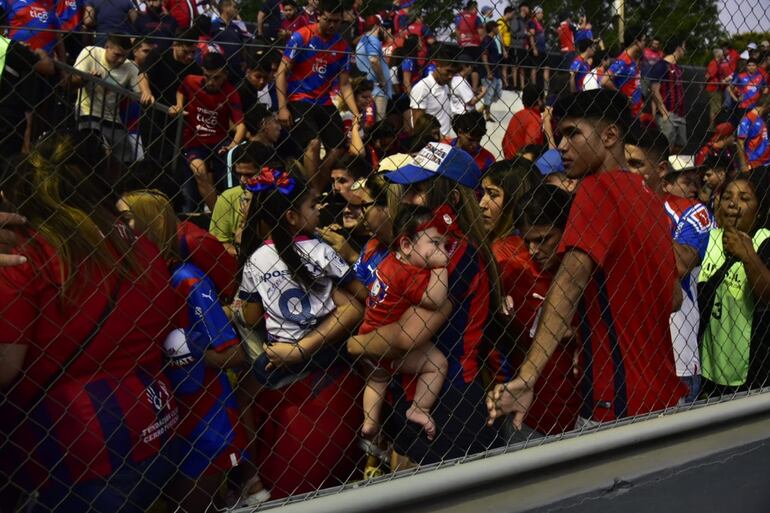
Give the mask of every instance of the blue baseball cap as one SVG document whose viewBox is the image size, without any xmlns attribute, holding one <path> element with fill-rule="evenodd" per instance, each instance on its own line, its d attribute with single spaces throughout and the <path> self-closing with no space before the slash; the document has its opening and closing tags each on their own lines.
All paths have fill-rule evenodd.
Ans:
<svg viewBox="0 0 770 513">
<path fill-rule="evenodd" d="M 539 158 L 536 160 L 535 165 L 541 174 L 545 176 L 555 173 L 560 173 L 565 171 L 561 153 L 555 149 L 549 149 Z"/>
<path fill-rule="evenodd" d="M 438 176 L 442 176 L 472 189 L 478 188 L 481 178 L 481 172 L 473 157 L 465 151 L 447 144 L 431 142 L 427 144 L 409 163 L 384 175 L 386 179 L 396 184 L 405 185 L 419 183 Z"/>
</svg>

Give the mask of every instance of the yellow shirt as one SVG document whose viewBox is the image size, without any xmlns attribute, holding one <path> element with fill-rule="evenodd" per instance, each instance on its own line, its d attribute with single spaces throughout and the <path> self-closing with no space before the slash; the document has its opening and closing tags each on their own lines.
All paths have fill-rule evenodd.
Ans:
<svg viewBox="0 0 770 513">
<path fill-rule="evenodd" d="M 511 44 L 511 34 L 508 22 L 505 18 L 500 18 L 497 22 L 499 30 L 499 35 L 501 38 L 505 47 L 508 48 Z"/>
<path fill-rule="evenodd" d="M 75 64 L 75 68 L 91 75 L 97 75 L 105 81 L 139 93 L 139 69 L 132 60 L 125 60 L 120 66 L 113 68 L 107 63 L 104 48 L 93 46 L 87 46 L 80 53 Z M 78 108 L 80 116 L 92 116 L 113 122 L 120 122 L 119 99 L 116 93 L 92 82 L 87 82 L 80 89 L 78 95 Z"/>
<path fill-rule="evenodd" d="M 239 185 L 226 190 L 218 197 L 213 210 L 209 230 L 209 232 L 224 244 L 234 244 L 236 231 L 240 227 L 242 220 L 242 203 L 245 196 L 245 190 Z"/>
</svg>

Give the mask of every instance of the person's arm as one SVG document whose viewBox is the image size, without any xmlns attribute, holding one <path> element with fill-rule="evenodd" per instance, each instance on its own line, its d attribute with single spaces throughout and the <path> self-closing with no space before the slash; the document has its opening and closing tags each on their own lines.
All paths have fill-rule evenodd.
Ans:
<svg viewBox="0 0 770 513">
<path fill-rule="evenodd" d="M 339 74 L 339 84 L 340 94 L 348 108 L 355 118 L 360 118 L 360 113 L 357 106 L 351 85 L 349 75 L 346 71 Z"/>
<path fill-rule="evenodd" d="M 53 60 L 47 55 L 45 51 L 41 49 L 37 49 L 34 53 L 39 57 L 38 61 L 33 65 L 33 70 L 40 75 L 49 76 L 56 74 L 56 69 Z"/>
<path fill-rule="evenodd" d="M 410 94 L 412 87 L 412 71 L 403 71 L 402 78 L 402 84 L 406 95 Z"/>
<path fill-rule="evenodd" d="M 263 37 L 264 33 L 264 26 L 266 15 L 267 14 L 263 11 L 261 9 L 258 13 L 257 18 L 257 27 L 256 32 L 257 36 L 262 37 Z"/>
<path fill-rule="evenodd" d="M 357 301 L 363 306 L 369 296 L 369 290 L 364 286 L 362 282 L 357 279 L 352 279 L 345 285 L 344 290 L 347 292 Z"/>
<path fill-rule="evenodd" d="M 176 96 L 176 103 L 174 106 L 170 106 L 169 111 L 168 109 L 168 114 L 172 116 L 182 113 L 184 109 L 184 103 L 185 99 L 184 95 L 181 91 L 177 91 Z"/>
<path fill-rule="evenodd" d="M 155 99 L 151 91 L 149 81 L 145 73 L 139 73 L 138 78 L 137 84 L 140 94 L 140 103 L 146 106 L 151 104 L 155 102 Z"/>
<path fill-rule="evenodd" d="M 613 74 L 610 73 L 610 71 L 607 71 L 601 80 L 601 85 L 602 87 L 612 91 L 618 91 L 618 89 L 614 82 L 613 78 Z"/>
<path fill-rule="evenodd" d="M 651 90 L 654 103 L 660 114 L 664 119 L 668 119 L 670 114 L 665 105 L 662 95 L 660 91 L 660 82 L 655 82 L 651 84 Z"/>
<path fill-rule="evenodd" d="M 335 288 L 333 292 L 333 297 L 336 309 L 302 339 L 295 343 L 275 343 L 265 347 L 265 351 L 270 362 L 274 366 L 290 365 L 301 362 L 325 345 L 338 343 L 351 335 L 363 317 L 363 306 L 346 292 Z"/>
<path fill-rule="evenodd" d="M 449 278 L 448 271 L 446 267 L 436 268 L 431 270 L 430 279 L 420 302 L 419 306 L 426 309 L 434 311 L 439 310 L 447 300 L 448 294 L 448 284 Z"/>
<path fill-rule="evenodd" d="M 0 212 L 0 267 L 9 267 L 23 264 L 28 260 L 23 255 L 8 254 L 17 244 L 17 239 L 14 231 L 7 229 L 7 227 L 18 226 L 22 226 L 26 224 L 26 219 L 18 214 L 4 212 Z"/>
<path fill-rule="evenodd" d="M 282 59 L 275 77 L 275 89 L 278 102 L 278 119 L 283 126 L 287 128 L 291 126 L 292 122 L 292 118 L 287 105 L 287 98 L 288 78 L 287 76 L 291 69 L 292 63 L 286 59 Z"/>
<path fill-rule="evenodd" d="M 492 71 L 489 64 L 488 53 L 488 51 L 486 47 L 482 53 L 481 58 L 481 59 L 485 69 L 487 76 L 488 79 L 491 79 L 493 76 Z"/>
<path fill-rule="evenodd" d="M 552 119 L 552 111 L 553 111 L 552 107 L 545 107 L 543 114 L 543 118 L 542 127 L 549 149 L 556 149 L 558 145 L 554 135 Z"/>
<path fill-rule="evenodd" d="M 86 5 L 83 16 L 83 23 L 84 27 L 91 29 L 96 28 L 96 17 L 97 17 L 95 8 L 91 5 Z"/>
<path fill-rule="evenodd" d="M 519 430 L 534 398 L 534 387 L 544 368 L 560 342 L 570 330 L 570 323 L 574 316 L 580 299 L 589 281 L 595 265 L 590 256 L 582 251 L 573 248 L 565 254 L 544 302 L 541 315 L 532 344 L 516 378 L 505 384 L 497 385 L 487 398 L 487 405 L 491 424 L 496 418 L 508 413 L 514 413 L 514 424 Z"/>
<path fill-rule="evenodd" d="M 245 124 L 242 122 L 240 122 L 235 125 L 235 133 L 232 141 L 228 148 L 229 149 L 235 148 L 242 143 L 245 139 L 247 134 L 247 130 Z"/>
<path fill-rule="evenodd" d="M 303 162 L 305 170 L 307 174 L 306 178 L 312 182 L 318 174 L 318 171 L 320 167 L 321 157 L 321 141 L 317 138 L 313 138 L 308 144 L 303 155 Z M 320 186 L 321 184 L 316 184 Z"/>
<path fill-rule="evenodd" d="M 751 236 L 732 227 L 726 227 L 723 237 L 723 244 L 725 252 L 736 257 L 743 263 L 747 278 L 748 283 L 754 300 L 764 303 L 765 305 L 770 304 L 770 271 L 754 248 Z"/>
<path fill-rule="evenodd" d="M 138 17 L 138 11 L 135 9 L 130 9 L 127 14 L 127 16 L 131 24 L 133 25 L 135 24 Z"/>
<path fill-rule="evenodd" d="M 573 94 L 577 92 L 576 81 L 575 79 L 576 75 L 575 71 L 571 70 L 570 69 L 569 76 L 569 82 L 570 92 L 573 93 Z"/>
<path fill-rule="evenodd" d="M 736 144 L 737 155 L 739 163 L 739 171 L 744 172 L 748 172 L 749 168 L 748 161 L 746 154 L 743 140 L 739 138 L 738 144 Z"/>
</svg>

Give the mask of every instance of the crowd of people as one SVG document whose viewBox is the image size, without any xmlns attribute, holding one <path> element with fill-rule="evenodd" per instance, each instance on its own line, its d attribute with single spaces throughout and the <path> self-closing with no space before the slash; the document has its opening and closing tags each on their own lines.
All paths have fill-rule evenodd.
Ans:
<svg viewBox="0 0 770 513">
<path fill-rule="evenodd" d="M 769 43 L 751 44 L 743 53 L 721 44 L 701 81 L 686 82 L 680 63 L 688 51 L 683 41 L 659 41 L 640 28 L 627 26 L 623 51 L 606 50 L 585 16 L 561 13 L 551 36 L 541 7 L 522 2 L 497 13 L 470 0 L 454 21 L 454 42 L 440 41 L 410 1 L 365 17 L 361 2 L 266 0 L 255 20 L 242 20 L 236 0 L 218 2 L 99 0 L 55 3 L 7 1 L 1 5 L 10 29 L 0 39 L 0 250 L 0 426 L 1 512 L 23 503 L 32 511 L 144 512 L 158 500 L 187 513 L 246 506 L 530 440 L 761 387 L 770 375 L 770 242 L 770 142 L 767 138 Z M 515 90 L 524 107 L 512 115 L 500 148 L 483 147 L 493 109 L 506 89 Z M 694 141 L 688 129 L 693 88 L 704 88 L 709 98 L 709 140 Z"/>
</svg>

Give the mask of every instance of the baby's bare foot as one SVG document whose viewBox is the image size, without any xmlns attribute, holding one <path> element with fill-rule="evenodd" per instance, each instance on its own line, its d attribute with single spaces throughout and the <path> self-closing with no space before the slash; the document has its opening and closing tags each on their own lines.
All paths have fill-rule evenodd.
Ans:
<svg viewBox="0 0 770 513">
<path fill-rule="evenodd" d="M 436 427 L 435 422 L 429 412 L 418 407 L 413 404 L 407 411 L 406 414 L 407 419 L 422 426 L 426 433 L 428 440 L 433 440 L 436 433 Z"/>
<path fill-rule="evenodd" d="M 380 427 L 378 423 L 370 419 L 366 419 L 363 424 L 361 430 L 361 434 L 363 438 L 367 440 L 372 441 L 376 438 L 379 433 Z"/>
</svg>

